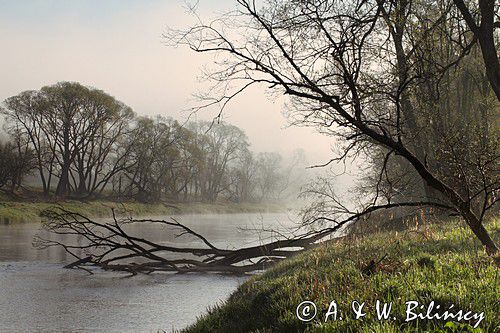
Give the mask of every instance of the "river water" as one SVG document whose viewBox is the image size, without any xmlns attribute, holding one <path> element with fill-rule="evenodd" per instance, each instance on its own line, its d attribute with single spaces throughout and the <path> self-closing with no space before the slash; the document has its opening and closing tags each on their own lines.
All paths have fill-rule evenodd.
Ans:
<svg viewBox="0 0 500 333">
<path fill-rule="evenodd" d="M 213 274 L 170 274 L 162 273 L 129 277 L 127 274 L 98 271 L 91 275 L 84 271 L 63 269 L 64 264 L 73 261 L 60 247 L 38 250 L 32 247 L 33 236 L 39 231 L 40 224 L 16 224 L 12 225 L 0 225 L 0 332 L 147 332 L 170 331 L 183 328 L 192 323 L 210 307 L 225 300 L 247 277 L 228 276 Z M 217 246 L 228 248 L 234 248 L 256 244 L 265 240 L 268 235 L 254 230 L 263 228 L 282 229 L 292 224 L 290 216 L 283 214 L 229 214 L 225 215 L 179 215 L 178 220 L 205 236 Z M 155 241 L 178 242 L 189 245 L 198 245 L 186 238 L 175 238 L 172 233 L 158 226 L 143 224 L 130 227 L 137 235 L 146 236 Z"/>
</svg>

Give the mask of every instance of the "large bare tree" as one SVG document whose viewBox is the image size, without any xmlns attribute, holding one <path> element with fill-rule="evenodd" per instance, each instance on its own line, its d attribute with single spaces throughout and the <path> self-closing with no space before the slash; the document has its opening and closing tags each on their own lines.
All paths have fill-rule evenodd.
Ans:
<svg viewBox="0 0 500 333">
<path fill-rule="evenodd" d="M 496 201 L 494 193 L 498 188 L 498 180 L 482 189 L 487 194 L 478 201 L 478 193 L 462 191 L 459 184 L 450 184 L 433 169 L 430 155 L 421 147 L 420 130 L 426 124 L 419 124 L 415 98 L 426 98 L 414 95 L 417 86 L 432 76 L 443 74 L 433 71 L 419 72 L 415 65 L 420 56 L 416 50 L 445 22 L 449 23 L 452 8 L 448 2 L 432 22 L 420 23 L 419 1 L 342 1 L 332 0 L 282 1 L 268 0 L 259 8 L 254 1 L 237 0 L 237 9 L 218 20 L 208 23 L 201 22 L 185 31 L 176 31 L 165 36 L 177 44 L 186 45 L 197 52 L 218 54 L 217 69 L 210 73 L 210 78 L 215 84 L 205 106 L 218 105 L 223 109 L 227 103 L 253 85 L 263 85 L 275 93 L 288 96 L 300 122 L 319 127 L 322 132 L 336 137 L 346 145 L 340 157 L 331 160 L 336 161 L 374 145 L 387 149 L 386 160 L 396 156 L 405 160 L 429 188 L 440 195 L 432 199 L 398 202 L 399 206 L 413 205 L 432 206 L 445 205 L 462 217 L 491 255 L 499 251 L 483 225 L 485 213 Z M 448 63 L 441 66 L 441 71 L 447 71 L 464 57 L 477 38 L 459 30 L 463 50 L 454 54 Z M 494 45 L 489 44 L 487 52 L 495 52 Z M 463 21 L 456 21 L 456 25 L 463 25 Z M 374 208 L 381 202 L 372 202 Z M 498 163 L 496 158 L 488 163 Z"/>
</svg>

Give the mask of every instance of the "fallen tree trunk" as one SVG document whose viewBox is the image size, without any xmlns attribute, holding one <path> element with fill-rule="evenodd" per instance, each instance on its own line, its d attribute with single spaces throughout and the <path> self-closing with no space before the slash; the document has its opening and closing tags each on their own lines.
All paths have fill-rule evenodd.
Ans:
<svg viewBox="0 0 500 333">
<path fill-rule="evenodd" d="M 339 229 L 343 224 L 324 229 L 320 232 L 308 232 L 294 238 L 277 240 L 266 244 L 232 250 L 218 248 L 201 235 L 173 218 L 169 220 L 137 219 L 130 218 L 120 219 L 115 217 L 110 221 L 95 221 L 81 214 L 60 208 L 44 211 L 43 216 L 47 220 L 43 225 L 44 229 L 56 235 L 69 235 L 76 236 L 73 241 L 53 239 L 47 239 L 36 236 L 34 244 L 39 248 L 58 246 L 62 247 L 75 258 L 75 262 L 68 264 L 64 268 L 81 268 L 85 266 L 93 266 L 108 270 L 126 271 L 132 273 L 150 273 L 156 271 L 176 272 L 180 273 L 195 272 L 212 272 L 245 273 L 264 269 L 281 260 L 311 247 L 314 243 Z M 170 227 L 169 232 L 176 232 L 177 237 L 186 235 L 198 239 L 205 246 L 195 247 L 184 247 L 168 246 L 153 242 L 147 239 L 137 237 L 127 232 L 125 226 L 132 223 L 152 223 Z M 175 258 L 182 254 L 183 258 Z"/>
<path fill-rule="evenodd" d="M 440 205 L 431 203 L 409 203 L 407 204 L 390 204 L 370 207 L 359 213 L 353 213 L 341 221 L 324 218 L 335 225 L 315 231 L 308 231 L 292 237 L 275 240 L 265 244 L 236 249 L 223 249 L 216 246 L 203 236 L 185 225 L 172 218 L 168 220 L 140 219 L 129 218 L 117 219 L 113 210 L 113 219 L 106 221 L 96 221 L 78 213 L 61 208 L 55 208 L 43 212 L 44 221 L 43 228 L 53 234 L 65 236 L 63 241 L 59 239 L 48 239 L 37 236 L 33 244 L 39 248 L 59 246 L 74 257 L 75 261 L 64 267 L 69 268 L 82 268 L 92 266 L 110 270 L 129 272 L 133 274 L 154 272 L 158 271 L 183 273 L 194 272 L 217 272 L 241 274 L 265 269 L 278 262 L 312 247 L 322 240 L 338 231 L 346 224 L 379 209 L 388 209 L 405 205 L 413 206 Z M 135 236 L 126 230 L 126 225 L 135 223 L 151 223 L 169 227 L 168 232 L 176 232 L 176 237 L 187 236 L 197 239 L 202 245 L 197 247 L 186 247 L 165 245 Z"/>
</svg>

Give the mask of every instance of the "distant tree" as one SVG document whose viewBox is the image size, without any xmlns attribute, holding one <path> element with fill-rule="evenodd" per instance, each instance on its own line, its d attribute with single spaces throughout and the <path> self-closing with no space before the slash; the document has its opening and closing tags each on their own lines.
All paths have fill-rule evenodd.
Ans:
<svg viewBox="0 0 500 333">
<path fill-rule="evenodd" d="M 283 161 L 281 181 L 278 190 L 277 197 L 283 200 L 294 200 L 300 197 L 303 188 L 307 183 L 311 181 L 311 177 L 315 174 L 307 171 L 308 167 L 307 156 L 303 148 L 297 148 L 290 153 L 289 155 L 284 157 Z"/>
<path fill-rule="evenodd" d="M 262 202 L 267 199 L 275 199 L 279 193 L 284 182 L 284 177 L 282 165 L 282 157 L 280 154 L 276 153 L 263 152 L 256 155 L 256 168 L 257 170 L 255 178 L 258 200 Z"/>
<path fill-rule="evenodd" d="M 58 179 L 55 194 L 60 197 L 65 197 L 73 193 L 79 196 L 89 196 L 104 188 L 115 173 L 122 168 L 123 156 L 116 156 L 115 146 L 122 134 L 128 130 L 128 124 L 133 117 L 133 113 L 131 109 L 102 91 L 84 86 L 78 83 L 62 82 L 52 86 L 47 86 L 38 91 L 27 91 L 5 100 L 3 113 L 8 123 L 7 131 L 17 140 L 29 142 L 30 147 L 34 150 L 44 193 L 48 195 L 53 177 Z"/>
<path fill-rule="evenodd" d="M 29 174 L 34 169 L 34 156 L 31 150 L 25 146 L 24 147 L 16 146 L 10 142 L 6 143 L 0 142 L 0 189 L 13 194 L 22 184 L 23 178 Z"/>
<path fill-rule="evenodd" d="M 40 91 L 25 91 L 4 101 L 5 108 L 1 110 L 6 119 L 7 123 L 6 129 L 16 142 L 20 143 L 27 141 L 34 152 L 37 163 L 37 167 L 42 185 L 44 194 L 48 196 L 51 186 L 52 176 L 55 170 L 55 158 L 56 142 L 49 131 L 42 110 L 45 106 L 43 97 Z"/>
<path fill-rule="evenodd" d="M 72 132 L 75 150 L 74 161 L 70 167 L 70 174 L 73 184 L 77 196 L 91 196 L 97 191 L 101 192 L 113 176 L 125 167 L 126 158 L 130 148 L 121 140 L 130 130 L 129 125 L 135 115 L 130 108 L 100 90 L 87 89 L 80 111 L 75 122 L 80 124 Z"/>
<path fill-rule="evenodd" d="M 285 159 L 280 153 L 274 152 L 262 152 L 255 154 L 248 150 L 242 150 L 236 162 L 232 164 L 229 172 L 230 182 L 230 186 L 227 192 L 230 200 L 238 202 L 250 202 L 248 201 L 262 202 L 267 200 L 276 201 L 282 201 L 289 198 L 294 195 L 297 196 L 305 182 L 304 171 L 305 173 L 305 155 L 302 149 L 298 149 Z"/>
<path fill-rule="evenodd" d="M 236 202 L 247 202 L 254 201 L 256 185 L 257 179 L 256 180 L 257 171 L 257 167 L 254 155 L 249 149 L 243 149 L 237 159 L 230 171 L 230 185 L 228 189 L 230 200 Z"/>
<path fill-rule="evenodd" d="M 223 122 L 216 123 L 201 121 L 202 122 L 190 123 L 189 128 L 198 136 L 197 143 L 198 147 L 203 151 L 203 166 L 199 174 L 197 181 L 202 200 L 210 202 L 216 201 L 219 195 L 223 192 L 228 190 L 230 186 L 230 181 L 229 174 L 230 166 L 236 162 L 241 153 L 248 149 L 249 144 L 245 133 L 238 127 Z"/>
<path fill-rule="evenodd" d="M 141 201 L 158 201 L 163 198 L 178 199 L 180 194 L 184 193 L 184 199 L 187 199 L 187 186 L 194 176 L 193 168 L 197 162 L 193 156 L 199 154 L 195 144 L 193 134 L 174 120 L 158 117 L 154 118 L 140 117 L 136 122 L 134 129 L 131 133 L 131 147 L 128 158 L 128 165 L 120 175 L 125 177 L 124 191 L 127 196 L 133 197 Z"/>
</svg>

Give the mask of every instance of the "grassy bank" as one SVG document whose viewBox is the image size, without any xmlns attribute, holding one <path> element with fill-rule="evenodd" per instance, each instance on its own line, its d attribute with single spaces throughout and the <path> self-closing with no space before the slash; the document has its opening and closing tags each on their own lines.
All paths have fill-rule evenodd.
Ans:
<svg viewBox="0 0 500 333">
<path fill-rule="evenodd" d="M 112 207 L 120 215 L 134 216 L 184 214 L 228 213 L 276 212 L 284 209 L 278 205 L 271 204 L 233 203 L 215 203 L 211 204 L 203 203 L 184 203 L 162 204 L 149 204 L 134 202 L 125 202 L 121 203 L 109 201 L 88 201 L 90 202 L 77 201 L 41 202 L 35 201 L 31 202 L 25 201 L 9 201 L 0 201 L 0 223 L 36 222 L 40 221 L 40 213 L 44 210 L 56 205 L 72 211 L 77 212 L 90 217 L 110 217 Z"/>
<path fill-rule="evenodd" d="M 395 233 L 380 233 L 360 238 L 346 239 L 329 243 L 285 261 L 261 275 L 252 278 L 241 286 L 225 303 L 212 309 L 194 325 L 185 331 L 190 332 L 397 332 L 498 332 L 500 303 L 500 282 L 497 268 L 468 230 L 457 221 L 444 224 L 422 227 L 418 230 Z M 476 321 L 455 323 L 450 320 L 417 320 L 406 322 L 406 302 L 412 300 L 424 305 L 434 301 L 441 306 L 440 314 L 454 304 L 453 310 L 484 312 L 484 319 L 474 331 L 472 327 Z M 319 312 L 312 322 L 304 323 L 296 318 L 296 306 L 304 300 L 314 301 Z M 390 320 L 377 321 L 375 308 L 376 300 L 383 302 L 393 302 Z M 367 316 L 354 321 L 351 305 L 354 300 L 367 303 L 363 309 Z M 325 315 L 332 300 L 337 301 L 340 320 L 333 321 L 332 316 L 325 324 Z M 488 227 L 496 241 L 500 241 L 499 220 L 489 223 Z M 387 255 L 371 272 L 362 272 L 372 260 L 378 261 Z"/>
</svg>

